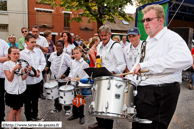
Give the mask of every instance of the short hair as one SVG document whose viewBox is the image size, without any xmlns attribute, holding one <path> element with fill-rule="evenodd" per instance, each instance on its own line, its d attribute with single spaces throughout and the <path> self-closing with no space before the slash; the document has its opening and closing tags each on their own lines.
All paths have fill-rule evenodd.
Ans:
<svg viewBox="0 0 194 129">
<path fill-rule="evenodd" d="M 113 39 L 117 39 L 119 43 L 120 41 L 120 37 L 119 36 L 115 36 L 111 39 L 115 40 Z"/>
<path fill-rule="evenodd" d="M 8 54 L 11 54 L 13 48 L 14 49 L 18 49 L 19 51 L 19 48 L 14 46 L 10 47 L 8 50 Z M 11 60 L 11 57 L 8 56 L 7 59 L 8 61 Z"/>
<path fill-rule="evenodd" d="M 149 5 L 145 7 L 142 11 L 144 15 L 148 12 L 148 11 L 153 10 L 156 12 L 156 16 L 161 18 L 165 19 L 165 15 L 164 10 L 162 6 L 158 4 L 152 4 L 154 5 Z"/>
<path fill-rule="evenodd" d="M 72 50 L 78 50 L 81 54 L 82 50 L 79 46 L 76 47 Z"/>
<path fill-rule="evenodd" d="M 94 44 L 96 41 L 100 40 L 99 37 L 93 37 L 92 39 L 91 37 L 89 44 L 89 48 L 91 48 Z"/>
<path fill-rule="evenodd" d="M 106 25 L 102 25 L 98 30 L 98 34 L 99 34 L 104 31 L 104 32 L 111 33 L 111 29 Z"/>
<path fill-rule="evenodd" d="M 25 39 L 27 42 L 32 38 L 36 39 L 36 36 L 30 33 L 28 33 L 25 37 Z"/>
<path fill-rule="evenodd" d="M 64 48 L 64 41 L 62 40 L 57 40 L 56 44 L 59 43 L 61 43 L 63 46 Z"/>
<path fill-rule="evenodd" d="M 72 38 L 71 34 L 67 31 L 63 31 L 61 34 L 61 37 L 63 37 L 63 34 L 66 33 L 68 37 L 68 39 L 67 39 L 70 44 L 72 44 Z"/>
<path fill-rule="evenodd" d="M 39 30 L 39 26 L 35 25 L 31 28 L 33 29 L 34 28 Z"/>
<path fill-rule="evenodd" d="M 47 31 L 44 31 L 43 35 L 46 39 L 52 32 L 50 30 L 45 30 Z"/>
<path fill-rule="evenodd" d="M 28 28 L 26 27 L 22 27 L 21 29 L 21 33 L 23 29 L 27 29 L 28 32 Z"/>
</svg>

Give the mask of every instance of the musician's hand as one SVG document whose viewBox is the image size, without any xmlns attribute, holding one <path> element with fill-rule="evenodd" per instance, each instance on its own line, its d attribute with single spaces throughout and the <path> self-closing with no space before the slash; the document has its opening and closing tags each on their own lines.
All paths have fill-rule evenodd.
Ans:
<svg viewBox="0 0 194 129">
<path fill-rule="evenodd" d="M 37 72 L 36 77 L 39 77 L 40 75 L 40 74 L 39 70 L 35 71 Z"/>
<path fill-rule="evenodd" d="M 18 63 L 14 68 L 14 70 L 19 69 L 23 68 L 22 67 L 22 64 L 20 63 Z"/>
<path fill-rule="evenodd" d="M 133 73 L 133 77 L 135 74 L 140 75 L 140 72 L 141 68 L 139 64 L 134 68 Z"/>
<path fill-rule="evenodd" d="M 32 70 L 32 66 L 29 66 L 28 69 L 30 72 Z"/>
<path fill-rule="evenodd" d="M 109 73 L 115 74 L 115 72 L 113 71 Z"/>
<path fill-rule="evenodd" d="M 45 67 L 44 71 L 47 75 L 49 69 L 47 67 L 46 69 Z"/>
<path fill-rule="evenodd" d="M 124 71 L 127 73 L 131 72 L 127 69 Z"/>
<path fill-rule="evenodd" d="M 68 77 L 68 80 L 71 80 L 71 77 Z"/>
<path fill-rule="evenodd" d="M 66 78 L 66 75 L 64 73 L 61 77 L 61 79 Z"/>
</svg>

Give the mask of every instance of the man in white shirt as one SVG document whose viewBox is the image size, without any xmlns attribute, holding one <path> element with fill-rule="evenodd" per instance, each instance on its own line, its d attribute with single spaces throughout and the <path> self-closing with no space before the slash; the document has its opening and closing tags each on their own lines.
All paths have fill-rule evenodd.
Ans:
<svg viewBox="0 0 194 129">
<path fill-rule="evenodd" d="M 127 33 L 128 38 L 130 42 L 130 44 L 124 48 L 124 58 L 127 65 L 125 71 L 125 72 L 129 72 L 135 64 L 138 60 L 139 62 L 139 58 L 141 53 L 141 46 L 142 42 L 140 40 L 141 35 L 139 29 L 135 27 L 133 27 L 129 29 Z"/>
<path fill-rule="evenodd" d="M 46 61 L 45 60 L 44 55 L 40 49 L 34 49 L 34 48 L 36 45 L 36 37 L 32 34 L 30 33 L 26 35 L 25 40 L 27 46 L 20 54 L 20 58 L 25 60 L 35 69 L 37 73 L 36 76 L 33 77 L 29 76 L 26 78 L 26 82 L 27 86 L 26 93 L 25 112 L 25 114 L 27 121 L 36 120 L 42 120 L 42 119 L 38 117 L 38 100 L 40 83 L 43 78 L 42 76 L 42 72 L 44 69 L 46 65 Z"/>
<path fill-rule="evenodd" d="M 43 53 L 48 53 L 48 46 L 49 46 L 47 41 L 46 38 L 40 35 L 38 34 L 40 34 L 39 27 L 36 25 L 35 24 L 32 28 L 32 34 L 36 36 L 36 48 L 35 46 L 36 49 L 39 48 L 41 49 Z M 43 94 L 43 80 L 42 80 L 40 85 L 39 94 L 39 98 L 45 99 L 46 98 Z"/>
<path fill-rule="evenodd" d="M 124 60 L 122 47 L 121 46 L 118 42 L 116 44 L 111 38 L 111 29 L 106 25 L 104 25 L 100 27 L 98 31 L 100 37 L 102 41 L 98 46 L 97 49 L 97 55 L 99 55 L 102 60 L 102 67 L 107 67 L 105 68 L 111 72 L 111 73 L 115 74 L 123 73 L 126 67 L 126 64 Z M 98 122 L 93 125 L 91 125 L 87 126 L 91 129 L 104 128 L 110 129 L 113 128 L 113 120 L 105 119 L 96 117 L 96 118 Z"/>
<path fill-rule="evenodd" d="M 124 34 L 124 36 L 122 36 L 122 41 L 121 39 L 120 43 L 123 49 L 130 44 L 129 43 L 128 41 L 127 43 L 127 38 Z"/>
<path fill-rule="evenodd" d="M 1 126 L 1 122 L 5 120 L 4 119 L 5 113 L 4 114 L 5 108 L 4 96 L 5 88 L 4 84 L 5 80 L 5 75 L 3 69 L 3 64 L 6 60 L 7 62 L 7 57 L 9 46 L 6 41 L 5 41 L 1 39 L 0 40 L 0 106 L 1 104 L 0 109 L 0 128 Z"/>
<path fill-rule="evenodd" d="M 144 23 L 144 28 L 149 37 L 146 40 L 146 46 L 145 57 L 142 63 L 137 64 L 133 71 L 133 75 L 135 74 L 140 75 L 140 70 L 149 70 L 148 75 L 149 75 L 146 80 L 140 82 L 137 88 L 137 94 L 134 101 L 136 106 L 137 114 L 138 119 L 147 119 L 147 122 L 150 122 L 150 124 L 138 123 L 133 123 L 132 128 L 135 129 L 167 129 L 176 108 L 177 103 L 180 91 L 180 84 L 182 81 L 182 70 L 189 68 L 192 64 L 193 60 L 187 45 L 183 39 L 179 35 L 172 31 L 164 27 L 165 16 L 163 8 L 161 5 L 149 5 L 142 10 L 143 14 L 144 14 L 143 18 L 142 23 Z"/>
</svg>

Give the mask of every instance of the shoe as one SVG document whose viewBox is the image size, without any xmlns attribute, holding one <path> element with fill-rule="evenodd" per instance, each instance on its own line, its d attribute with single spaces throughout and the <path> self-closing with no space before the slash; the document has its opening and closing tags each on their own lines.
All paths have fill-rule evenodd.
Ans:
<svg viewBox="0 0 194 129">
<path fill-rule="evenodd" d="M 97 122 L 95 124 L 91 125 L 88 126 L 88 129 L 100 129 L 98 128 L 102 129 L 106 129 L 101 127 L 100 127 Z"/>
<path fill-rule="evenodd" d="M 46 95 L 45 97 L 42 93 L 40 96 L 39 94 L 39 98 L 43 99 L 44 101 L 46 99 Z"/>
<path fill-rule="evenodd" d="M 44 119 L 37 116 L 36 118 L 32 118 L 32 120 L 37 121 L 44 121 Z"/>
<path fill-rule="evenodd" d="M 54 109 L 50 111 L 52 112 L 50 113 L 55 113 L 60 112 L 56 109 Z"/>
<path fill-rule="evenodd" d="M 72 115 L 72 116 L 68 118 L 68 121 L 75 120 L 73 119 L 78 119 L 78 117 L 76 117 Z"/>
<path fill-rule="evenodd" d="M 79 122 L 80 124 L 84 124 L 85 122 L 85 118 L 83 117 L 81 118 L 80 118 Z"/>
<path fill-rule="evenodd" d="M 67 116 L 71 115 L 71 111 L 70 110 L 66 110 L 68 111 L 65 111 L 65 115 L 69 115 Z"/>
</svg>

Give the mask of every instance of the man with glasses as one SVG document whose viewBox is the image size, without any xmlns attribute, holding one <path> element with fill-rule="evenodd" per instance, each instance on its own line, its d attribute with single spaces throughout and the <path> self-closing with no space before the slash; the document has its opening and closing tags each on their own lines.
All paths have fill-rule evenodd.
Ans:
<svg viewBox="0 0 194 129">
<path fill-rule="evenodd" d="M 122 36 L 122 41 L 121 39 L 120 43 L 123 49 L 130 44 L 129 43 L 128 41 L 127 43 L 127 38 L 124 34 L 124 36 Z"/>
<path fill-rule="evenodd" d="M 144 58 L 142 63 L 137 64 L 133 71 L 133 75 L 140 75 L 140 70 L 149 70 L 145 80 L 140 82 L 137 87 L 137 94 L 134 101 L 136 106 L 137 116 L 143 122 L 137 123 L 133 123 L 132 128 L 135 129 L 167 129 L 170 122 L 175 111 L 180 91 L 180 84 L 182 81 L 181 71 L 186 69 L 192 66 L 192 57 L 188 48 L 185 42 L 179 35 L 172 31 L 164 27 L 165 16 L 163 8 L 161 5 L 149 5 L 142 10 L 144 16 L 142 21 L 146 32 L 148 35 L 146 42 L 145 58 Z"/>
<path fill-rule="evenodd" d="M 21 30 L 23 37 L 18 40 L 19 49 L 22 50 L 24 49 L 25 45 L 25 37 L 28 33 L 28 29 L 26 27 L 22 27 Z"/>
<path fill-rule="evenodd" d="M 124 58 L 127 65 L 125 71 L 125 72 L 129 72 L 135 64 L 137 60 L 138 59 L 139 59 L 141 52 L 141 46 L 142 42 L 140 40 L 141 35 L 139 29 L 135 27 L 133 27 L 129 29 L 127 33 L 128 38 L 130 42 L 129 45 L 124 47 Z M 125 37 L 126 39 L 126 36 Z"/>
</svg>

